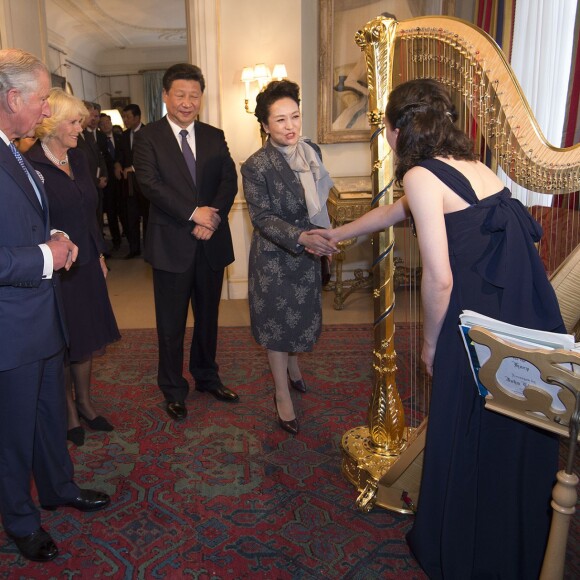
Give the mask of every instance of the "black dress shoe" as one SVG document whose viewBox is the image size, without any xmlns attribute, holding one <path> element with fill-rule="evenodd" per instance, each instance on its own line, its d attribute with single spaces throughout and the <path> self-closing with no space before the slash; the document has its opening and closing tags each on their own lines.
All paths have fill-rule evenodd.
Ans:
<svg viewBox="0 0 580 580">
<path fill-rule="evenodd" d="M 292 388 L 302 393 L 306 393 L 307 392 L 307 388 L 304 379 L 302 378 L 295 380 L 291 379 L 289 373 L 288 375 L 289 383 Z"/>
<path fill-rule="evenodd" d="M 217 399 L 221 401 L 230 402 L 239 402 L 239 396 L 233 391 L 225 386 L 221 384 L 215 384 L 208 386 L 196 386 L 196 390 L 200 392 L 207 392 L 213 395 Z"/>
<path fill-rule="evenodd" d="M 84 416 L 81 412 L 77 410 L 79 417 L 85 421 L 89 428 L 96 431 L 100 431 L 109 432 L 114 430 L 114 427 L 103 417 L 99 415 L 94 418 L 89 420 L 88 418 Z"/>
<path fill-rule="evenodd" d="M 72 441 L 77 447 L 84 445 L 85 439 L 85 432 L 82 427 L 78 426 L 68 430 L 67 433 L 67 440 Z"/>
<path fill-rule="evenodd" d="M 274 403 L 278 422 L 281 428 L 290 433 L 294 435 L 298 435 L 299 429 L 298 422 L 296 418 L 292 420 L 288 421 L 282 419 L 279 414 L 277 404 L 276 397 L 274 393 Z"/>
<path fill-rule="evenodd" d="M 187 416 L 187 409 L 185 403 L 179 402 L 167 402 L 167 407 L 166 409 L 169 416 L 173 419 L 177 421 L 184 420 Z"/>
<path fill-rule="evenodd" d="M 23 537 L 10 536 L 15 543 L 22 556 L 29 560 L 37 562 L 47 562 L 52 560 L 58 556 L 58 549 L 51 537 L 41 526 L 40 528 L 31 534 Z"/>
<path fill-rule="evenodd" d="M 88 489 L 81 489 L 78 497 L 65 503 L 53 505 L 42 505 L 42 508 L 49 511 L 53 511 L 60 507 L 71 507 L 80 511 L 87 512 L 97 511 L 104 508 L 110 504 L 110 496 L 107 494 L 99 491 Z"/>
</svg>

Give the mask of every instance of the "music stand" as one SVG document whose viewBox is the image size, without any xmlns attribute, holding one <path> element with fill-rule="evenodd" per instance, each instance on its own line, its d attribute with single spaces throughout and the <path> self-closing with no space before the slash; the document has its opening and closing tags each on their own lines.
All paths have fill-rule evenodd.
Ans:
<svg viewBox="0 0 580 580">
<path fill-rule="evenodd" d="M 579 433 L 580 415 L 580 352 L 568 350 L 535 348 L 528 348 L 506 342 L 482 326 L 474 326 L 469 331 L 469 336 L 474 342 L 488 346 L 492 356 L 479 368 L 478 379 L 488 391 L 485 404 L 486 408 L 550 431 L 570 439 L 569 451 L 565 469 L 559 471 L 556 476 L 557 480 L 552 492 L 552 503 L 553 513 L 548 542 L 539 580 L 551 580 L 563 578 L 567 539 L 571 517 L 575 512 L 577 497 L 576 487 L 579 480 L 577 475 L 573 473 L 574 456 Z M 519 395 L 504 387 L 498 377 L 498 371 L 503 360 L 516 358 L 529 362 L 539 370 L 541 379 L 544 383 L 561 387 L 557 395 L 558 402 L 554 400 L 553 393 L 538 384 L 528 383 Z"/>
</svg>

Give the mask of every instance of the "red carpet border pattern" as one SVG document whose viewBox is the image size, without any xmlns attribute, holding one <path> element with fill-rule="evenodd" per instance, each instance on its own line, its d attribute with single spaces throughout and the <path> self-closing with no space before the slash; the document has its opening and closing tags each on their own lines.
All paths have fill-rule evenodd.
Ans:
<svg viewBox="0 0 580 580">
<path fill-rule="evenodd" d="M 156 382 L 157 346 L 155 330 L 129 330 L 94 363 L 94 396 L 100 412 L 117 426 L 112 433 L 89 432 L 84 447 L 70 447 L 79 485 L 95 488 L 113 495 L 110 508 L 88 515 L 69 509 L 43 513 L 43 526 L 52 534 L 62 553 L 54 562 L 40 565 L 23 560 L 4 533 L 0 538 L 0 578 L 216 579 L 425 579 L 406 546 L 405 537 L 413 518 L 377 508 L 365 515 L 355 508 L 356 491 L 341 475 L 340 439 L 346 430 L 364 424 L 371 387 L 372 330 L 370 326 L 326 326 L 314 352 L 301 355 L 301 366 L 310 391 L 304 395 L 292 392 L 302 431 L 294 438 L 276 426 L 272 398 L 273 389 L 265 351 L 254 343 L 248 328 L 220 328 L 218 360 L 223 381 L 241 395 L 238 405 L 219 402 L 209 395 L 191 391 L 187 403 L 190 416 L 181 424 L 168 420 Z M 577 517 L 570 532 L 566 578 L 580 578 Z M 397 326 L 396 350 L 403 355 L 409 341 L 406 328 Z M 402 378 L 409 370 L 402 356 L 398 367 Z"/>
</svg>

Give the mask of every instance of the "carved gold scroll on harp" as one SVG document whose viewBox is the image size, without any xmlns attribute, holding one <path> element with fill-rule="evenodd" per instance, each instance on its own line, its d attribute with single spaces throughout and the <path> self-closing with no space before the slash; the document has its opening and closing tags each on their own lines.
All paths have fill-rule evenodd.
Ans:
<svg viewBox="0 0 580 580">
<path fill-rule="evenodd" d="M 460 117 L 458 122 L 479 146 L 482 160 L 489 156 L 492 166 L 499 167 L 518 184 L 532 191 L 558 195 L 580 191 L 580 146 L 562 149 L 551 146 L 544 138 L 516 79 L 502 52 L 488 35 L 469 23 L 451 17 L 423 17 L 400 22 L 384 18 L 374 19 L 356 34 L 356 40 L 366 57 L 369 92 L 369 119 L 372 129 L 371 145 L 373 206 L 388 204 L 393 202 L 393 157 L 383 129 L 384 110 L 392 87 L 410 78 L 433 78 L 445 84 L 454 98 Z M 397 384 L 397 356 L 394 346 L 395 341 L 393 266 L 394 236 L 391 228 L 373 236 L 374 317 L 373 386 L 366 426 L 351 429 L 342 437 L 343 473 L 360 492 L 357 502 L 358 508 L 368 512 L 375 504 L 409 514 L 418 500 L 426 419 L 414 426 L 407 425 L 399 388 Z M 579 211 L 573 208 L 565 221 L 569 230 L 562 235 L 568 244 L 565 254 L 573 252 L 580 239 Z"/>
</svg>

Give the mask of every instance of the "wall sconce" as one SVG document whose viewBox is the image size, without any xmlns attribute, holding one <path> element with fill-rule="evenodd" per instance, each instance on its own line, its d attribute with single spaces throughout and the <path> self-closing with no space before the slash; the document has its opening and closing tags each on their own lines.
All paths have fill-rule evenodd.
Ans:
<svg viewBox="0 0 580 580">
<path fill-rule="evenodd" d="M 271 73 L 269 68 L 263 63 L 259 63 L 252 67 L 244 67 L 242 71 L 241 80 L 245 85 L 245 109 L 247 113 L 253 114 L 254 110 L 250 110 L 249 103 L 251 92 L 251 83 L 255 81 L 258 85 L 258 90 L 262 90 L 272 79 L 281 80 L 287 77 L 287 72 L 284 64 L 275 64 L 272 73 Z"/>
</svg>

